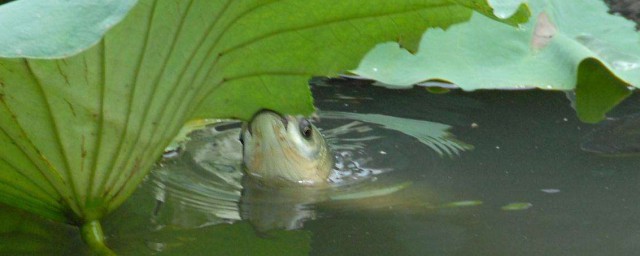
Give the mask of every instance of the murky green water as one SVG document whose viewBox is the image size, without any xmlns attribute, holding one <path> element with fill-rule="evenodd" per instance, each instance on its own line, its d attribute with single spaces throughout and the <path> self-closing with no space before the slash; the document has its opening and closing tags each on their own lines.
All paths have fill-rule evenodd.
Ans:
<svg viewBox="0 0 640 256">
<path fill-rule="evenodd" d="M 350 154 L 344 163 L 357 163 L 362 179 L 319 192 L 244 190 L 203 169 L 177 175 L 171 172 L 204 165 L 175 159 L 166 161 L 121 208 L 104 221 L 109 246 L 122 255 L 446 255 L 636 255 L 640 248 L 640 184 L 639 176 L 640 156 L 609 157 L 581 151 L 580 142 L 596 127 L 578 122 L 564 94 L 538 91 L 453 93 L 441 95 L 430 94 L 423 89 L 394 91 L 354 84 L 328 87 L 315 85 L 316 105 L 323 111 L 370 113 L 427 121 L 451 126 L 450 132 L 458 143 L 472 144 L 475 149 L 440 155 L 431 147 L 406 134 L 371 123 L 361 123 L 371 129 L 337 135 L 336 145 L 365 145 L 361 148 L 346 147 L 339 150 Z M 10 255 L 20 251 L 35 251 L 45 255 L 67 255 L 88 254 L 73 228 L 17 216 L 7 209 L 2 209 L 2 221 L 12 225 L 1 225 L 0 251 Z M 354 121 L 340 118 L 323 118 L 317 125 L 326 132 Z M 410 186 L 384 196 L 364 196 L 367 192 L 376 193 L 410 181 Z M 620 116 L 640 110 L 640 104 L 630 102 L 613 113 Z M 178 188 L 181 183 L 190 185 L 186 188 Z M 345 177 L 356 177 L 358 171 Z M 354 142 L 346 138 L 361 138 Z"/>
</svg>

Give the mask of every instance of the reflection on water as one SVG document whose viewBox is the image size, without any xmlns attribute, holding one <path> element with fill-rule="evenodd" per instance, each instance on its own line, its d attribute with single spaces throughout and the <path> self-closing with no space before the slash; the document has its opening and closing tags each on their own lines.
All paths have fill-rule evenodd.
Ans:
<svg viewBox="0 0 640 256">
<path fill-rule="evenodd" d="M 76 248 L 72 245 L 82 243 L 79 235 L 77 235 L 77 228 L 63 224 L 45 220 L 39 217 L 18 209 L 11 208 L 7 206 L 0 205 L 0 255 L 70 255 L 86 252 L 86 250 Z"/>
<path fill-rule="evenodd" d="M 640 153 L 640 113 L 633 113 L 635 114 L 628 115 L 618 118 L 613 118 L 604 121 L 599 124 L 597 129 L 595 129 L 583 139 L 581 146 L 582 149 L 586 151 L 605 155 L 620 156 Z"/>
<path fill-rule="evenodd" d="M 177 157 L 164 160 L 125 204 L 105 220 L 104 227 L 109 246 L 123 255 L 319 255 L 636 255 L 640 248 L 640 185 L 640 160 L 637 156 L 609 157 L 582 151 L 581 145 L 602 126 L 584 124 L 578 121 L 564 94 L 540 91 L 451 93 L 439 95 L 428 94 L 423 88 L 395 91 L 339 80 L 328 86 L 316 80 L 313 89 L 321 118 L 318 125 L 328 137 L 337 159 L 333 186 L 317 189 L 274 188 L 242 179 L 238 160 L 241 156 L 237 149 L 236 124 L 226 124 L 223 129 L 207 129 L 196 133 Z M 444 135 L 421 136 L 421 129 L 397 129 L 362 118 L 367 113 L 447 125 Z M 41 240 L 53 234 L 73 234 L 67 225 L 58 226 L 62 231 L 32 232 L 37 225 L 49 231 L 51 223 L 41 225 L 29 220 L 25 229 L 1 229 L 4 239 L 19 234 Z M 54 238 L 34 245 L 60 244 L 54 252 L 82 251 L 84 247 L 77 236 L 73 236 L 69 245 Z M 640 111 L 638 94 L 613 112 L 613 117 L 624 117 Z M 433 142 L 445 137 L 453 144 L 440 150 L 443 156 L 419 138 Z M 329 118 L 335 112 L 353 113 L 357 116 Z M 11 217 L 2 219 L 3 227 L 9 227 Z M 615 140 L 603 139 L 607 143 L 620 146 Z M 474 150 L 459 150 L 472 144 Z M 1 246 L 11 240 L 0 239 Z"/>
<path fill-rule="evenodd" d="M 313 187 L 291 186 L 271 186 L 244 176 L 242 170 L 242 146 L 239 140 L 240 124 L 234 121 L 218 123 L 192 132 L 177 155 L 160 162 L 149 178 L 157 202 L 152 219 L 156 230 L 169 226 L 183 228 L 199 228 L 217 224 L 248 220 L 257 231 L 264 232 L 276 229 L 294 230 L 302 228 L 305 221 L 318 219 L 316 208 L 318 204 L 328 204 L 338 201 L 351 201 L 373 197 L 388 196 L 408 186 L 409 182 L 396 182 L 378 177 L 383 173 L 393 170 L 392 166 L 367 167 L 373 158 L 387 158 L 385 151 L 368 152 L 367 143 L 384 138 L 375 134 L 375 129 L 387 129 L 399 131 L 414 137 L 439 154 L 454 155 L 471 148 L 466 144 L 455 140 L 448 131 L 450 127 L 444 124 L 379 115 L 336 112 L 320 112 L 320 117 L 323 121 L 319 125 L 335 156 L 335 166 L 329 178 L 329 186 Z"/>
</svg>

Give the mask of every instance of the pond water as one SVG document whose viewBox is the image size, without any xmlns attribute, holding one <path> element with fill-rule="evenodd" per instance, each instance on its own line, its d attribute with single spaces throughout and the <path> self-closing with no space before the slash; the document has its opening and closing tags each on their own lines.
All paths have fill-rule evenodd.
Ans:
<svg viewBox="0 0 640 256">
<path fill-rule="evenodd" d="M 597 126 L 579 122 L 564 93 L 537 91 L 482 91 L 473 93 L 454 91 L 444 94 L 431 94 L 423 88 L 408 90 L 390 90 L 370 86 L 361 81 L 323 80 L 312 80 L 314 95 L 321 119 L 316 124 L 323 132 L 333 134 L 330 140 L 344 167 L 354 163 L 343 177 L 348 180 L 327 190 L 306 193 L 299 190 L 275 191 L 242 190 L 243 185 L 231 171 L 227 176 L 213 175 L 204 167 L 216 164 L 183 160 L 197 158 L 195 152 L 188 157 L 164 160 L 126 203 L 103 222 L 109 246 L 121 255 L 557 255 L 636 255 L 640 248 L 640 181 L 638 156 L 606 156 L 583 151 L 580 145 Z M 3 228 L 0 250 L 19 244 L 45 254 L 75 255 L 88 253 L 74 229 L 61 225 L 39 222 L 30 217 L 24 217 L 20 228 L 8 227 Z M 425 121 L 418 132 L 427 133 L 421 142 L 409 130 L 399 131 L 390 126 L 407 126 L 399 118 L 376 123 L 360 120 L 359 124 L 340 130 L 363 116 L 338 114 L 337 113 L 371 113 L 400 118 Z M 614 111 L 611 115 L 622 116 L 640 111 L 639 97 L 635 96 Z M 230 164 L 221 159 L 220 166 L 233 169 L 234 154 L 229 154 Z M 204 138 L 200 146 L 212 144 Z M 3 215 L 11 215 L 12 211 L 5 209 Z"/>
</svg>

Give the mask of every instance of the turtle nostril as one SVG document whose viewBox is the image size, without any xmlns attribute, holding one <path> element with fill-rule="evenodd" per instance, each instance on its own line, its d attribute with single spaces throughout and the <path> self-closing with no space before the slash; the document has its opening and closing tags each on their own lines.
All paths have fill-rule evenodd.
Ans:
<svg viewBox="0 0 640 256">
<path fill-rule="evenodd" d="M 285 116 L 281 116 L 281 120 L 283 124 L 283 125 L 285 128 L 285 130 L 287 130 L 288 122 L 289 122 Z"/>
</svg>

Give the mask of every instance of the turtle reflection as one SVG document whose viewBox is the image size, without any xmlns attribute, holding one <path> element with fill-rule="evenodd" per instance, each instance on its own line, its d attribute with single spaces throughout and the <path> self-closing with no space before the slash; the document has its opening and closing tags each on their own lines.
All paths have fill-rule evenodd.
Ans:
<svg viewBox="0 0 640 256">
<path fill-rule="evenodd" d="M 408 186 L 408 182 L 397 182 L 378 179 L 379 175 L 391 169 L 375 169 L 363 167 L 372 158 L 364 153 L 365 142 L 379 138 L 368 134 L 372 128 L 365 123 L 356 121 L 323 132 L 334 154 L 334 167 L 329 178 L 330 182 L 325 186 L 288 186 L 267 184 L 243 174 L 242 145 L 239 140 L 240 122 L 229 121 L 217 123 L 190 133 L 188 141 L 182 144 L 181 153 L 158 164 L 150 178 L 154 186 L 154 193 L 157 203 L 152 220 L 158 229 L 168 226 L 184 228 L 195 228 L 243 220 L 247 220 L 259 231 L 266 231 L 274 229 L 297 229 L 302 227 L 305 221 L 319 218 L 317 208 L 321 204 L 339 201 L 358 200 L 368 197 L 392 197 L 393 193 Z M 441 130 L 437 130 L 438 137 L 436 141 L 445 141 L 442 147 L 452 149 L 444 152 L 457 152 L 468 149 L 467 145 L 448 139 L 453 137 Z M 354 119 L 354 116 L 338 117 L 335 113 L 328 118 Z M 437 129 L 449 129 L 441 125 Z"/>
</svg>

